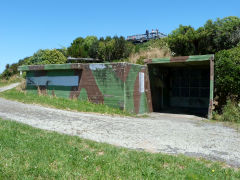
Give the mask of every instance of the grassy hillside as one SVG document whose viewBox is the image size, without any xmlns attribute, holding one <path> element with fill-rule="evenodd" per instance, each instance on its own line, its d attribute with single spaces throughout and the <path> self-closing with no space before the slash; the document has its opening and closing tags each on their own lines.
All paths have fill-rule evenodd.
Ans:
<svg viewBox="0 0 240 180">
<path fill-rule="evenodd" d="M 94 142 L 89 140 L 85 140 L 75 136 L 70 136 L 42 130 L 15 122 L 0 119 L 0 179 L 240 179 L 240 171 L 230 168 L 226 168 L 221 164 L 208 161 L 180 156 L 174 156 L 157 153 L 153 154 L 147 152 L 131 150 L 124 148 L 117 147 L 107 144 Z"/>
</svg>

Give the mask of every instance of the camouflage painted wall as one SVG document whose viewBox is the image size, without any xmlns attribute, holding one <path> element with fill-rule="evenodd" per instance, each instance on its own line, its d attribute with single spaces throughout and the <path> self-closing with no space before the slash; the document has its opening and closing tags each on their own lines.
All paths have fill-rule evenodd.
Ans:
<svg viewBox="0 0 240 180">
<path fill-rule="evenodd" d="M 139 113 L 151 112 L 152 110 L 150 87 L 148 77 L 147 67 L 143 66 L 126 63 L 95 63 L 91 64 L 72 64 L 54 65 L 24 66 L 19 69 L 27 71 L 27 75 L 26 79 L 27 85 L 27 89 L 29 92 L 45 94 L 67 98 L 83 100 L 88 100 L 95 103 L 103 103 L 112 107 L 123 109 L 130 112 Z"/>
<path fill-rule="evenodd" d="M 32 66 L 23 66 L 19 67 L 19 71 L 27 71 L 27 87 L 28 91 L 73 99 L 74 98 L 81 100 L 88 100 L 95 103 L 103 103 L 112 107 L 123 109 L 130 112 L 141 113 L 148 112 L 152 112 L 152 104 L 164 104 L 168 105 L 174 102 L 178 102 L 177 105 L 182 104 L 185 106 L 186 99 L 185 100 L 181 97 L 176 100 L 170 101 L 170 97 L 169 90 L 163 88 L 161 93 L 157 90 L 152 89 L 153 92 L 151 97 L 150 82 L 154 84 L 161 84 L 161 82 L 156 82 L 149 78 L 148 69 L 151 73 L 150 66 L 156 66 L 158 64 L 165 67 L 161 70 L 160 75 L 166 71 L 165 65 L 167 68 L 185 65 L 199 67 L 203 65 L 210 69 L 210 83 L 208 89 L 203 93 L 207 93 L 209 97 L 204 102 L 204 106 L 208 108 L 208 117 L 210 118 L 212 114 L 213 104 L 214 74 L 214 55 L 185 56 L 178 57 L 149 59 L 145 60 L 146 65 L 144 66 L 126 63 L 115 63 L 71 64 L 56 64 Z M 154 98 L 156 94 L 160 97 L 162 97 L 161 101 L 157 100 L 160 98 Z M 196 108 L 200 107 L 195 101 Z M 189 106 L 189 102 L 186 106 Z"/>
</svg>

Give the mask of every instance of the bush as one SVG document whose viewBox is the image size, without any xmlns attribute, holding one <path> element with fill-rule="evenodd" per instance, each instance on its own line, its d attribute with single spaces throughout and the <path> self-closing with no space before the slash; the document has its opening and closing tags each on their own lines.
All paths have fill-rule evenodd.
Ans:
<svg viewBox="0 0 240 180">
<path fill-rule="evenodd" d="M 112 38 L 108 36 L 105 38 L 100 38 L 98 41 L 97 37 L 93 36 L 89 36 L 85 38 L 86 39 L 80 37 L 76 39 L 72 42 L 70 47 L 68 47 L 67 51 L 69 56 L 76 57 L 81 57 L 83 58 L 88 57 L 102 59 L 100 60 L 111 62 L 117 59 L 117 60 L 121 61 L 123 59 L 128 58 L 130 54 L 133 50 L 134 46 L 133 44 L 125 40 L 125 38 L 121 36 L 119 37 L 115 36 Z"/>
<path fill-rule="evenodd" d="M 238 43 L 240 39 L 240 18 L 235 16 L 230 16 L 220 19 L 218 18 L 216 21 L 208 20 L 205 25 L 196 29 L 190 26 L 185 26 L 181 25 L 175 30 L 170 33 L 168 37 L 168 44 L 172 52 L 173 52 L 177 55 L 191 55 L 196 54 L 194 55 L 201 54 L 214 54 L 219 51 L 225 49 L 229 49 L 235 47 Z"/>
<path fill-rule="evenodd" d="M 144 65 L 144 59 L 146 59 L 146 57 L 142 56 L 141 55 L 139 59 L 137 59 L 136 64 Z"/>
<path fill-rule="evenodd" d="M 4 71 L 3 72 L 0 76 L 0 80 L 1 79 L 9 80 L 12 76 L 19 74 L 18 69 L 17 71 L 18 66 L 20 66 L 26 64 L 26 61 L 27 63 L 30 57 L 25 57 L 24 59 L 20 59 L 17 63 L 11 64 L 12 65 L 7 64 Z"/>
<path fill-rule="evenodd" d="M 213 119 L 222 121 L 226 121 L 231 122 L 240 123 L 240 101 L 239 103 L 233 102 L 235 101 L 228 100 L 226 105 L 224 107 L 221 115 L 217 114 L 218 113 L 214 114 Z"/>
<path fill-rule="evenodd" d="M 141 44 L 136 44 L 134 47 L 134 52 L 132 53 L 141 53 L 139 52 L 150 50 L 154 48 L 159 49 L 169 49 L 168 44 L 168 39 L 166 36 L 165 38 L 155 39 L 151 40 Z"/>
<path fill-rule="evenodd" d="M 217 91 L 216 93 L 219 97 L 220 105 L 225 104 L 226 102 L 226 98 L 228 97 L 233 98 L 237 101 L 239 100 L 240 84 L 240 48 L 238 45 L 238 47 L 227 50 L 223 50 L 217 53 L 216 52 L 215 61 L 215 86 Z"/>
<path fill-rule="evenodd" d="M 66 57 L 59 51 L 55 49 L 51 50 L 47 49 L 46 50 L 42 50 L 40 49 L 32 56 L 26 61 L 26 64 L 31 65 L 48 64 L 61 64 L 66 63 Z"/>
<path fill-rule="evenodd" d="M 132 63 L 140 64 L 144 64 L 143 60 L 146 59 L 158 58 L 169 57 L 171 56 L 171 53 L 168 48 L 164 47 L 166 48 L 151 48 L 144 50 L 139 51 L 141 52 L 136 53 L 132 53 L 129 57 L 129 61 Z"/>
</svg>

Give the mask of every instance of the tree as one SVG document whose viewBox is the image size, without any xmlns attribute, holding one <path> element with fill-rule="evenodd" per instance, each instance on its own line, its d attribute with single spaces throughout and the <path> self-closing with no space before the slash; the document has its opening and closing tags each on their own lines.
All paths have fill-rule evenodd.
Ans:
<svg viewBox="0 0 240 180">
<path fill-rule="evenodd" d="M 240 46 L 227 50 L 223 50 L 217 53 L 216 52 L 215 61 L 215 86 L 217 89 L 217 93 L 222 104 L 226 103 L 226 98 L 229 97 L 234 97 L 238 99 L 239 101 L 240 97 L 239 93 L 240 91 L 240 75 L 239 77 L 240 69 Z"/>
<path fill-rule="evenodd" d="M 78 38 L 77 38 L 72 42 L 70 47 L 67 50 L 67 52 L 68 56 L 75 57 L 86 57 L 88 56 L 87 52 L 84 47 L 84 38 L 80 37 Z"/>
<path fill-rule="evenodd" d="M 234 16 L 231 16 L 221 19 L 218 18 L 216 21 L 208 20 L 203 27 L 201 27 L 196 30 L 190 26 L 183 26 L 181 25 L 169 35 L 168 42 L 170 49 L 177 55 L 182 55 L 205 54 L 214 54 L 219 51 L 225 49 L 229 49 L 234 47 L 238 44 L 240 39 L 239 34 L 240 22 L 240 18 Z"/>
<path fill-rule="evenodd" d="M 198 49 L 197 34 L 193 27 L 180 25 L 178 29 L 174 30 L 168 37 L 168 43 L 171 50 L 177 55 L 183 55 L 196 54 L 196 50 Z"/>
<path fill-rule="evenodd" d="M 55 49 L 58 50 L 60 52 L 67 58 L 68 54 L 67 56 L 67 48 L 65 47 L 60 48 L 62 49 Z"/>
<path fill-rule="evenodd" d="M 88 51 L 92 45 L 93 44 L 97 42 L 98 40 L 96 36 L 88 36 L 84 39 L 84 43 L 83 44 L 86 51 Z"/>
<path fill-rule="evenodd" d="M 239 44 L 240 42 L 240 27 L 238 27 L 235 31 L 231 33 L 230 38 L 231 43 L 235 44 Z"/>
<path fill-rule="evenodd" d="M 6 64 L 5 69 L 9 69 L 10 65 L 8 64 Z"/>
<path fill-rule="evenodd" d="M 115 40 L 110 37 L 106 37 L 106 39 L 102 39 L 99 41 L 98 52 L 98 57 L 103 60 L 105 61 L 109 61 L 113 60 L 114 43 Z"/>
<path fill-rule="evenodd" d="M 121 59 L 125 56 L 124 55 L 126 48 L 126 42 L 123 36 L 118 37 L 116 36 L 112 39 L 114 39 L 113 56 L 113 59 Z"/>
<path fill-rule="evenodd" d="M 98 58 L 98 51 L 99 43 L 100 42 L 96 41 L 92 43 L 88 51 L 88 53 L 89 57 L 94 58 Z"/>
<path fill-rule="evenodd" d="M 231 39 L 232 33 L 233 35 L 240 26 L 240 18 L 234 16 L 231 16 L 221 19 L 218 18 L 216 22 L 215 23 L 216 35 L 214 39 L 214 43 L 215 43 L 217 48 L 216 51 L 218 51 L 224 49 L 228 49 L 232 48 L 236 46 L 238 42 L 232 42 Z"/>
<path fill-rule="evenodd" d="M 61 64 L 66 63 L 66 57 L 59 51 L 55 49 L 51 50 L 48 49 L 44 50 L 41 49 L 34 53 L 34 55 L 30 57 L 26 63 L 29 65 L 33 65 L 46 64 Z"/>
<path fill-rule="evenodd" d="M 97 50 L 98 48 L 98 40 L 96 36 L 87 36 L 85 39 L 83 44 L 84 48 L 88 55 L 86 56 L 93 58 L 97 58 L 98 54 Z"/>
</svg>

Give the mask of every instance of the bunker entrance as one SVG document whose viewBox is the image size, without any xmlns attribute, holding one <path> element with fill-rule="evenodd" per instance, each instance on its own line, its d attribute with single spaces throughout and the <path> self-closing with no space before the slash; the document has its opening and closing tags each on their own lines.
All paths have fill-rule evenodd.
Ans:
<svg viewBox="0 0 240 180">
<path fill-rule="evenodd" d="M 168 63 L 148 64 L 149 77 L 151 90 L 153 111 L 156 112 L 162 112 L 182 114 L 192 114 L 200 116 L 207 116 L 208 112 L 210 91 L 210 65 L 209 61 L 203 61 L 201 62 L 186 62 Z"/>
</svg>

